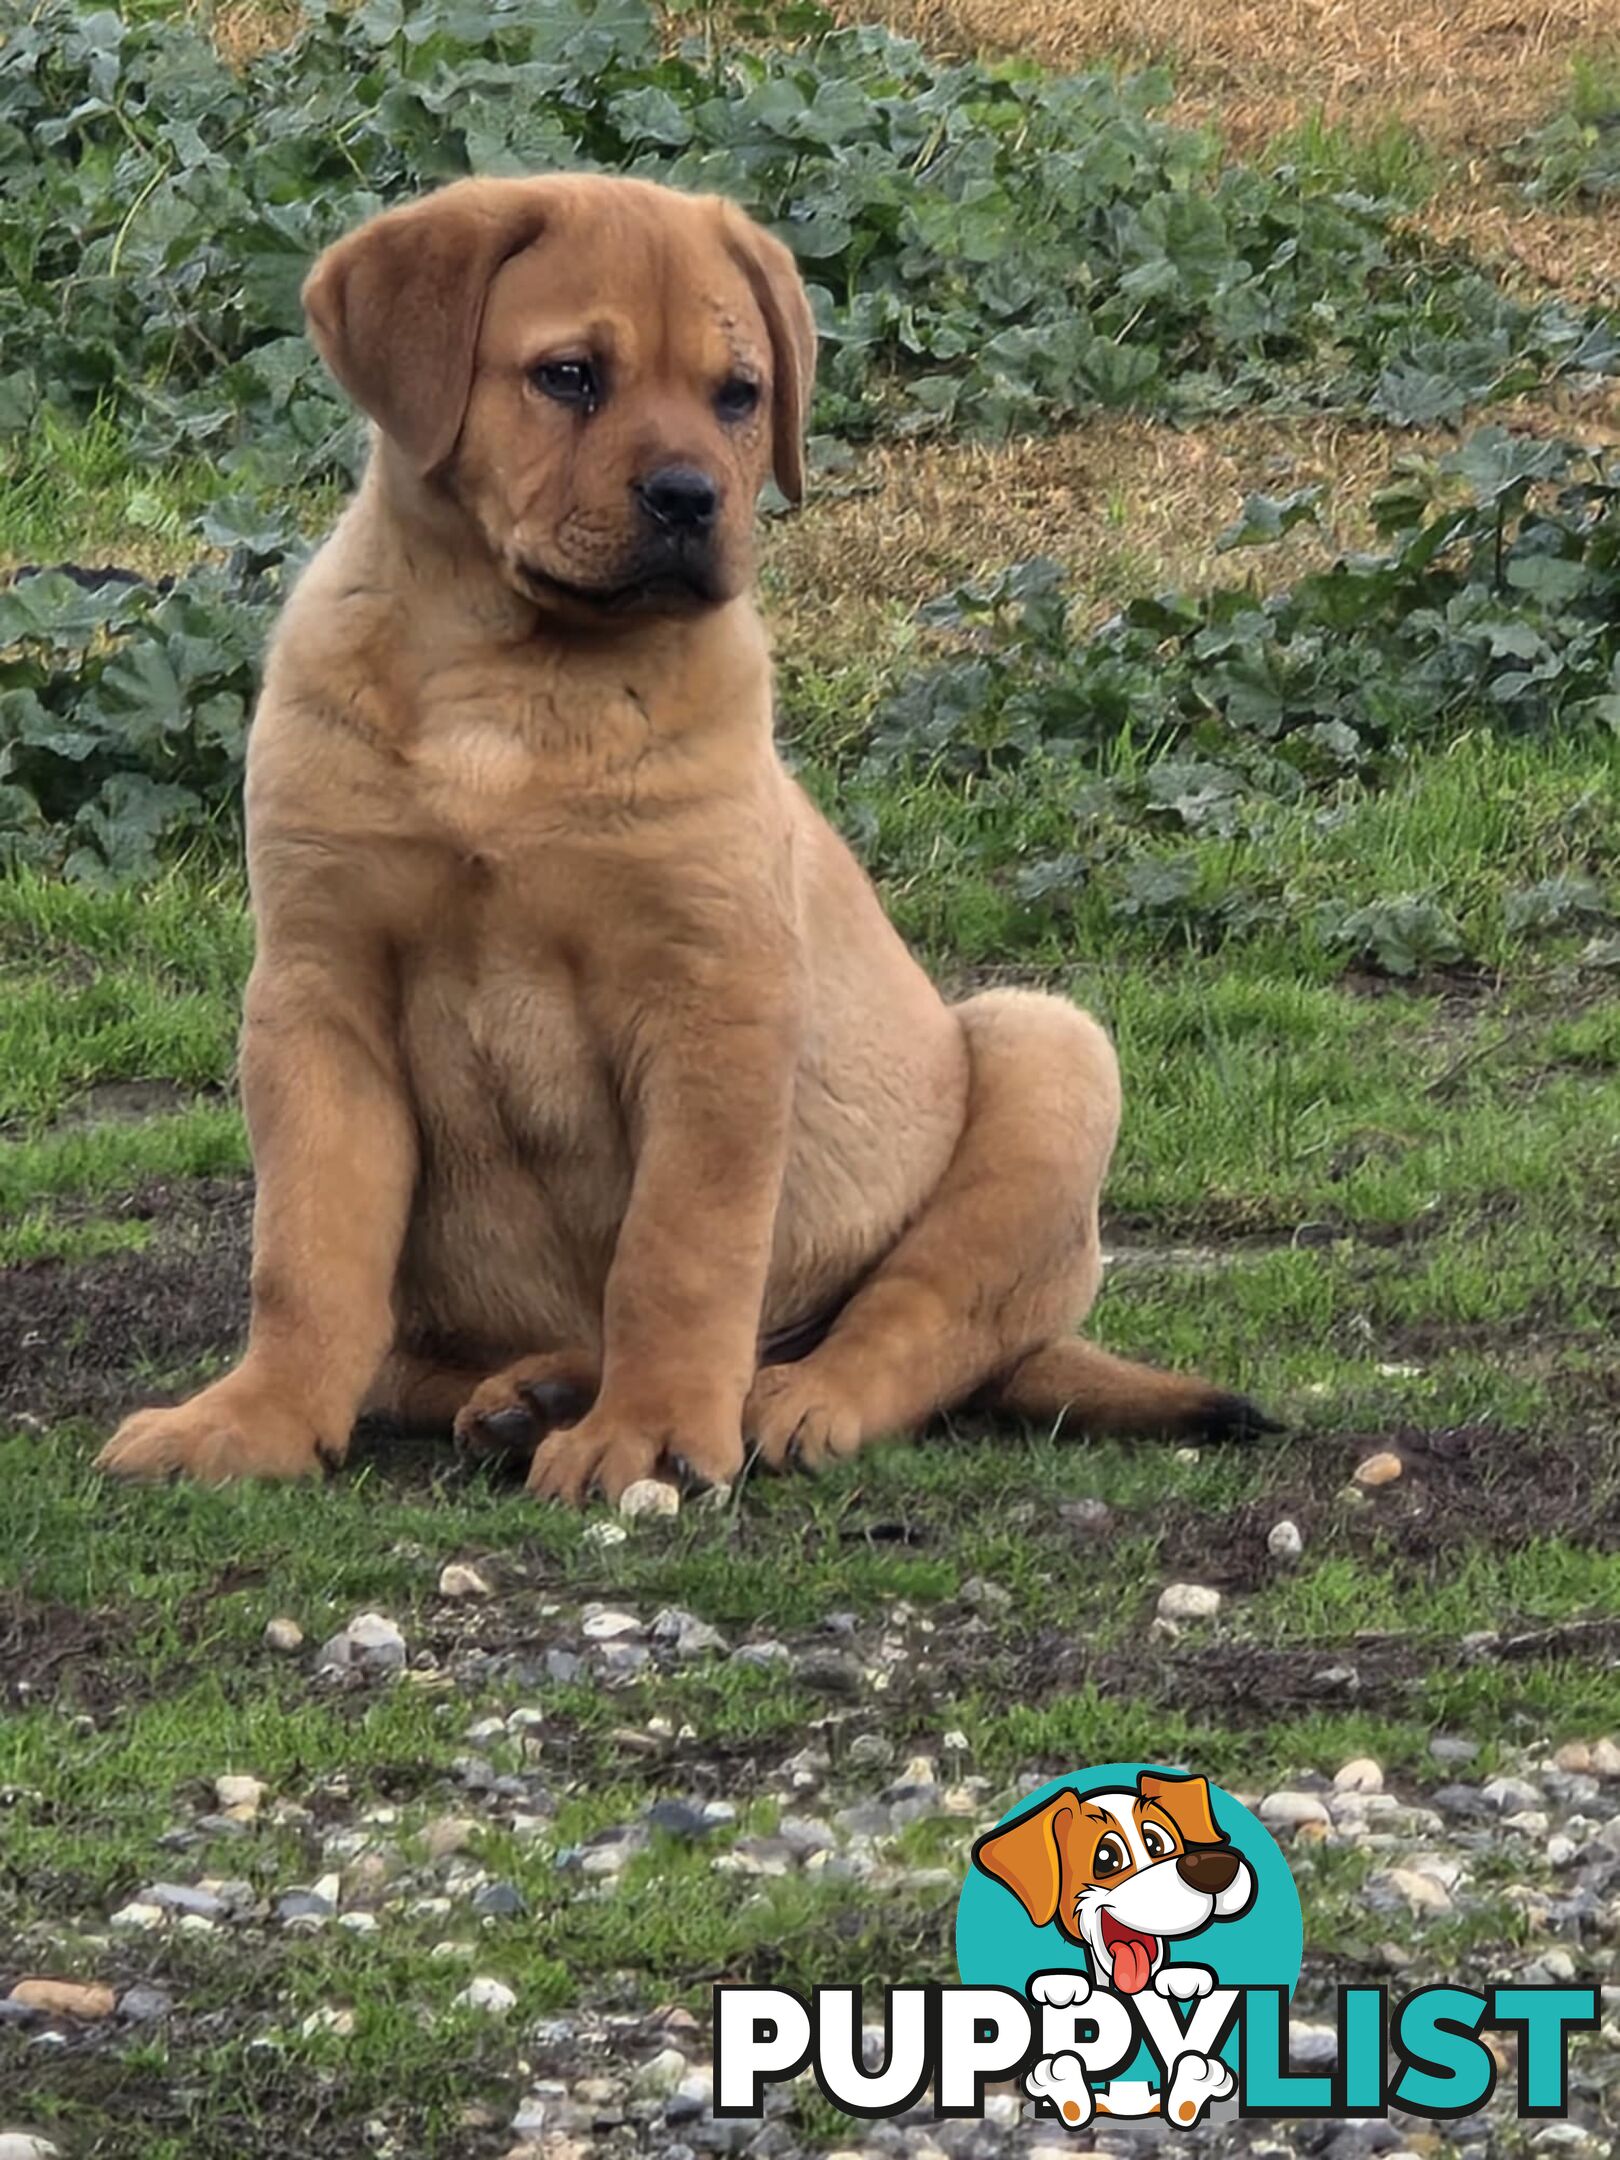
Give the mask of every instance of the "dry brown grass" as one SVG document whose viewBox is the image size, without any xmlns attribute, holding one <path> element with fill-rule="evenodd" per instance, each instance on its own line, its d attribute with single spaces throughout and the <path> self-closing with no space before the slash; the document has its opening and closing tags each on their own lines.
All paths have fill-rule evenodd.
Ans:
<svg viewBox="0 0 1620 2160">
<path fill-rule="evenodd" d="M 1356 426 L 1339 419 L 1297 420 L 1242 415 L 1183 431 L 1140 417 L 1111 415 L 1051 436 L 994 447 L 966 444 L 890 447 L 870 452 L 842 491 L 829 485 L 800 516 L 774 527 L 765 550 L 769 609 L 783 655 L 827 660 L 839 652 L 887 648 L 918 604 L 957 583 L 1040 554 L 1067 566 L 1084 620 L 1100 621 L 1131 596 L 1171 587 L 1196 588 L 1257 572 L 1270 590 L 1346 551 L 1375 544 L 1367 503 L 1402 451 L 1452 449 L 1459 437 Z M 1586 441 L 1620 443 L 1620 384 L 1580 397 L 1547 394 L 1476 416 L 1537 434 L 1569 432 Z M 1216 543 L 1250 493 L 1281 494 L 1312 483 L 1324 487 L 1320 526 L 1301 526 L 1262 555 L 1218 554 Z"/>
<path fill-rule="evenodd" d="M 1216 121 L 1234 148 L 1251 151 L 1320 110 L 1329 121 L 1376 126 L 1395 120 L 1410 125 L 1439 151 L 1462 152 L 1503 145 L 1554 104 L 1567 78 L 1571 55 L 1620 35 L 1616 0 L 847 0 L 849 18 L 876 14 L 936 47 L 1025 54 L 1068 68 L 1106 58 L 1167 59 L 1175 65 L 1181 114 Z"/>
<path fill-rule="evenodd" d="M 1084 613 L 1100 619 L 1132 593 L 1241 574 L 1239 563 L 1217 556 L 1214 543 L 1251 491 L 1278 493 L 1316 481 L 1327 484 L 1324 531 L 1299 528 L 1268 555 L 1268 573 L 1279 580 L 1366 538 L 1365 497 L 1388 469 L 1392 438 L 1337 422 L 1302 423 L 1239 417 L 1185 432 L 1133 416 L 1109 416 L 1071 431 L 996 447 L 954 444 L 884 448 L 868 454 L 847 490 L 824 493 L 799 517 L 774 528 L 766 552 L 773 618 L 784 653 L 817 655 L 891 636 L 896 615 L 958 582 L 1037 555 L 1052 556 L 1069 567 Z"/>
</svg>

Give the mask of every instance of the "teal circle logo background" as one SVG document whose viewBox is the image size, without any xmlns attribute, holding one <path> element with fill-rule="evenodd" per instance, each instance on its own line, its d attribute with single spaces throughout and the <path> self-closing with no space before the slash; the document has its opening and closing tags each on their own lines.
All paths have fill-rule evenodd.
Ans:
<svg viewBox="0 0 1620 2160">
<path fill-rule="evenodd" d="M 1166 1963 L 1187 1962 L 1207 1966 L 1222 1986 L 1283 1986 L 1291 1996 L 1299 1978 L 1303 1955 L 1303 1919 L 1297 1888 L 1284 1856 L 1268 1830 L 1229 1793 L 1211 1781 L 1209 1791 L 1217 1824 L 1254 1872 L 1257 1892 L 1248 1911 L 1233 1921 L 1214 1921 L 1197 1933 L 1167 1943 Z M 1037 1927 L 1012 1892 L 970 1863 L 958 1906 L 956 1944 L 959 1975 L 964 1984 L 1006 1987 L 1023 1993 L 1032 1974 L 1044 1970 L 1091 1970 L 1085 1947 L 1062 1933 L 1055 1923 Z M 1149 1763 L 1111 1763 L 1058 1777 L 1020 1799 L 993 1827 L 998 1828 L 1070 1789 L 1081 1794 L 1135 1788 L 1142 1773 L 1178 1776 L 1186 1773 Z M 1157 2077 L 1146 2048 L 1118 2075 L 1131 2078 Z M 1236 2034 L 1222 2054 L 1230 2063 L 1236 2055 Z"/>
</svg>

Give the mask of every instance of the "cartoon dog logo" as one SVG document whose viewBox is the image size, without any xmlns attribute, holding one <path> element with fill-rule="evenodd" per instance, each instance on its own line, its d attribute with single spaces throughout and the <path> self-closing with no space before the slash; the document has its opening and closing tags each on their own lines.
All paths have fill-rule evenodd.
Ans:
<svg viewBox="0 0 1620 2160">
<path fill-rule="evenodd" d="M 1039 2003 L 1071 2011 L 1082 2010 L 1097 1988 L 1126 1999 L 1150 1993 L 1171 2002 L 1195 2002 L 1215 1988 L 1215 1974 L 1200 1963 L 1167 1961 L 1168 1948 L 1249 1911 L 1258 1891 L 1254 1872 L 1215 1822 L 1207 1779 L 1143 1771 L 1134 1790 L 1063 1791 L 980 1838 L 972 1849 L 976 1867 L 1012 1892 L 1037 1927 L 1052 1924 L 1087 1952 L 1092 1977 L 1072 1971 L 1034 1975 L 1030 1992 Z M 1143 2080 L 1114 2081 L 1094 2095 L 1078 2056 L 1065 2050 L 1042 2058 L 1025 2077 L 1026 2092 L 1050 2103 L 1069 2127 L 1079 2128 L 1097 2112 L 1138 2115 L 1161 2111 L 1186 2124 L 1235 2088 L 1231 2071 L 1213 2055 L 1192 2047 L 1179 2052 L 1163 2099 Z"/>
</svg>

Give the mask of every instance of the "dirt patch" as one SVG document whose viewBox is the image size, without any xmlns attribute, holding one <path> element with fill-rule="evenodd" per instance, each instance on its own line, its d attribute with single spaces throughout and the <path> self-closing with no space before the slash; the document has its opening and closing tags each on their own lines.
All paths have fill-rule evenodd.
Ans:
<svg viewBox="0 0 1620 2160">
<path fill-rule="evenodd" d="M 120 1212 L 163 1225 L 161 1239 L 146 1250 L 77 1262 L 43 1260 L 0 1271 L 0 1413 L 43 1419 L 116 1415 L 161 1392 L 158 1376 L 230 1354 L 245 1334 L 252 1198 L 250 1181 L 217 1179 L 145 1186 Z"/>
<path fill-rule="evenodd" d="M 123 1689 L 114 1685 L 101 1661 L 127 1634 L 127 1619 L 31 1598 L 24 1589 L 0 1590 L 0 1702 L 12 1708 L 28 1707 L 66 1695 L 85 1708 L 122 1699 Z"/>
<path fill-rule="evenodd" d="M 1291 1519 L 1300 1530 L 1307 1554 L 1329 1548 L 1366 1559 L 1417 1565 L 1454 1561 L 1458 1545 L 1514 1551 L 1535 1538 L 1568 1536 L 1592 1551 L 1620 1548 L 1620 1454 L 1585 1436 L 1519 1432 L 1479 1425 L 1438 1430 L 1412 1428 L 1299 1443 L 1285 1451 L 1287 1470 L 1263 1498 L 1221 1513 L 1217 1541 L 1208 1511 L 1186 1506 L 1158 1510 L 1152 1526 L 1160 1537 L 1160 1564 L 1167 1579 L 1191 1579 L 1243 1593 L 1276 1581 L 1282 1571 L 1265 1543 L 1276 1522 Z M 1386 1450 L 1400 1457 L 1404 1474 L 1357 1505 L 1340 1498 L 1358 1462 Z"/>
</svg>

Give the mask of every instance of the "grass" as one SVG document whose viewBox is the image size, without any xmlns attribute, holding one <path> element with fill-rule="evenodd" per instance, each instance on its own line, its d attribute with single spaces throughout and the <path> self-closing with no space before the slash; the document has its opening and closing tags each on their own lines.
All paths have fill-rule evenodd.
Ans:
<svg viewBox="0 0 1620 2160">
<path fill-rule="evenodd" d="M 867 723 L 890 684 L 933 650 L 912 611 L 937 589 L 1041 552 L 1064 561 L 1088 623 L 1135 594 L 1242 574 L 1214 546 L 1246 494 L 1324 485 L 1324 515 L 1262 558 L 1273 582 L 1368 543 L 1368 497 L 1396 448 L 1448 438 L 1238 414 L 1185 431 L 1115 414 L 1036 443 L 883 447 L 826 476 L 809 512 L 766 533 L 765 594 L 780 644 L 788 753 L 873 866 L 892 916 L 953 990 L 1013 978 L 1061 987 L 1108 1019 L 1126 1072 L 1127 1121 L 1110 1188 L 1099 1337 L 1121 1351 L 1212 1371 L 1285 1415 L 1289 1433 L 1248 1450 L 1187 1450 L 952 1427 L 815 1481 L 745 1478 L 727 1503 L 636 1526 L 622 1543 L 462 1470 L 442 1447 L 370 1443 L 326 1490 L 108 1491 L 89 1462 L 120 1410 L 221 1369 L 245 1321 L 246 1150 L 231 1069 L 251 933 L 240 872 L 214 848 L 126 891 L 93 890 L 20 869 L 0 879 L 0 1773 L 0 1966 L 165 1986 L 177 2018 L 45 2049 L 0 2031 L 0 2129 L 27 2122 L 95 2160 L 253 2160 L 286 2150 L 502 2153 L 531 2075 L 581 2076 L 660 2046 L 656 2004 L 704 2013 L 715 1979 L 894 1981 L 950 1977 L 953 1901 L 967 1846 L 1021 1779 L 1117 1757 L 1185 1761 L 1252 1795 L 1371 1753 L 1412 1802 L 1455 1776 L 1430 1750 L 1441 1732 L 1478 1743 L 1471 1780 L 1567 1739 L 1620 1731 L 1620 1675 L 1605 1628 L 1620 1605 L 1620 1360 L 1614 1348 L 1620 1009 L 1614 973 L 1582 960 L 1592 923 L 1519 928 L 1514 896 L 1569 874 L 1620 898 L 1620 739 L 1593 730 L 1532 739 L 1479 725 L 1377 779 L 1263 807 L 1236 838 L 1152 828 L 1146 855 L 1186 867 L 1196 905 L 1133 911 L 1098 782 L 1139 783 L 1155 747 L 1123 734 L 1089 762 L 1045 753 L 961 779 L 866 764 Z M 1182 109 L 1216 115 L 1227 137 L 1466 227 L 1501 205 L 1470 160 L 1546 112 L 1603 20 L 1596 4 L 1251 8 L 932 0 L 886 13 L 942 36 L 1089 61 L 1104 52 L 1177 56 Z M 0 563 L 115 560 L 156 576 L 193 563 L 220 479 L 202 460 L 148 467 L 113 423 L 50 420 L 0 453 Z M 1313 2015 L 1335 1976 L 1399 1952 L 1409 1977 L 1499 1977 L 1536 1947 L 1518 1886 L 1553 1887 L 1533 1847 L 1474 1856 L 1478 1902 L 1418 1927 L 1368 1909 L 1365 1877 L 1386 1855 L 1297 1847 Z M 784 1818 L 864 1806 L 921 1755 L 948 1797 L 874 1850 L 870 1882 L 834 1868 L 741 1873 Z M 796 1664 L 702 1658 L 609 1676 L 580 1658 L 585 1603 L 687 1608 L 737 1644 L 786 1642 Z M 1425 897 L 1456 925 L 1466 962 L 1396 981 L 1330 941 L 1322 911 Z M 110 1931 L 110 1915 L 153 1881 L 246 1880 L 259 1915 L 216 1934 Z M 353 1866 L 365 1846 L 400 1886 L 374 1933 L 280 1926 L 274 1897 Z M 672 1797 L 731 1800 L 738 1815 L 697 1845 L 658 1834 L 616 1880 L 585 1874 L 575 1848 Z M 320 1681 L 312 1648 L 366 1608 L 399 1621 L 413 1662 L 395 1681 Z M 1613 393 L 1563 392 L 1499 416 L 1526 430 L 1620 426 Z M 1166 1641 L 1151 1630 L 1159 1590 L 1174 1579 L 1215 1583 L 1221 1614 Z M 290 27 L 281 7 L 238 6 L 209 19 L 242 65 Z M 211 1826 L 213 1779 L 235 1771 L 269 1787 L 253 1824 Z M 850 2126 L 812 2096 L 794 2101 L 790 2131 L 812 2150 L 849 2144 Z M 472 1971 L 505 1979 L 519 2002 L 504 2024 L 454 2006 Z M 553 2016 L 625 2019 L 595 2055 L 534 2033 Z M 521 1920 L 479 1921 L 466 1902 L 478 1869 L 522 1894 Z M 1075 853 L 1096 866 L 1053 897 L 1020 886 L 1025 864 Z M 1358 1461 L 1392 1445 L 1405 1473 L 1371 1497 L 1346 1490 Z M 446 1561 L 476 1563 L 497 1595 L 463 1604 L 437 1591 Z M 1532 213 L 1548 261 L 1593 222 L 1556 206 Z M 449 1813 L 474 1820 L 464 1853 L 430 1859 L 425 1832 Z M 1570 108 L 1594 123 L 1613 81 L 1593 56 Z M 1297 1566 L 1271 1559 L 1265 1536 L 1285 1516 L 1303 1533 Z M 310 1645 L 294 1658 L 266 1646 L 266 1622 L 292 1616 Z M 333 505 L 315 490 L 282 504 L 318 531 Z M 1063 1512 L 1083 1498 L 1112 1510 L 1101 1536 Z"/>
</svg>

